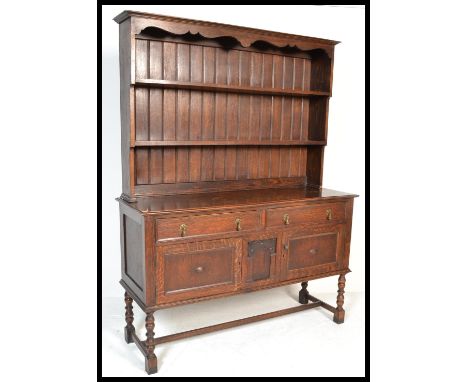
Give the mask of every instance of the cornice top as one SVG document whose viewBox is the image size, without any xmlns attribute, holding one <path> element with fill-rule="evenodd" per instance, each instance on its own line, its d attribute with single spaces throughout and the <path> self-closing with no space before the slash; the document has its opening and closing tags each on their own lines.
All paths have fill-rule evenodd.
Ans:
<svg viewBox="0 0 468 382">
<path fill-rule="evenodd" d="M 333 54 L 333 47 L 340 42 L 326 39 L 269 31 L 265 30 L 218 23 L 187 19 L 149 13 L 125 10 L 113 19 L 119 24 L 131 17 L 135 21 L 132 32 L 137 34 L 147 27 L 156 27 L 177 35 L 189 33 L 194 34 L 199 34 L 207 38 L 227 37 L 227 36 L 235 38 L 242 46 L 247 47 L 258 41 L 264 41 L 280 48 L 287 47 L 296 47 L 301 50 L 324 49 L 329 55 Z"/>
</svg>

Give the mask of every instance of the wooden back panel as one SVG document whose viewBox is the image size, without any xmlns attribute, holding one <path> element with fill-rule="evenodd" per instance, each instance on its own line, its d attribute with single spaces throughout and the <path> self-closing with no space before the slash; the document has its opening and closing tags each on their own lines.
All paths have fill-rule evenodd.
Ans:
<svg viewBox="0 0 468 382">
<path fill-rule="evenodd" d="M 318 49 L 304 52 L 296 48 L 281 49 L 260 41 L 243 48 L 236 40 L 224 37 L 211 39 L 185 34 L 177 36 L 160 29 L 150 27 L 133 36 L 134 56 L 130 100 L 133 111 L 129 125 L 131 130 L 130 187 L 134 195 L 160 194 L 239 189 L 279 187 L 309 184 L 321 185 L 321 175 L 323 160 L 323 147 L 326 143 L 326 124 L 331 82 L 332 58 L 329 51 Z"/>
</svg>

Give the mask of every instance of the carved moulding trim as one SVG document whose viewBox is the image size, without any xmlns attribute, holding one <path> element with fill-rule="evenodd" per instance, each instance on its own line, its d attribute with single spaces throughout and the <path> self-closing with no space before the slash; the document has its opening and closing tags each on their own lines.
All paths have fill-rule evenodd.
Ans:
<svg viewBox="0 0 468 382">
<path fill-rule="evenodd" d="M 241 46 L 248 47 L 257 42 L 265 42 L 279 48 L 296 48 L 303 51 L 308 51 L 318 49 L 324 50 L 331 59 L 333 56 L 334 45 L 338 44 L 338 41 L 329 40 L 303 36 L 230 25 L 158 15 L 140 12 L 125 11 L 113 19 L 119 24 L 131 17 L 131 33 L 135 35 L 141 33 L 145 28 L 152 27 L 161 29 L 167 32 L 179 35 L 183 35 L 189 33 L 193 35 L 199 34 L 205 38 L 233 38 L 237 40 Z"/>
</svg>

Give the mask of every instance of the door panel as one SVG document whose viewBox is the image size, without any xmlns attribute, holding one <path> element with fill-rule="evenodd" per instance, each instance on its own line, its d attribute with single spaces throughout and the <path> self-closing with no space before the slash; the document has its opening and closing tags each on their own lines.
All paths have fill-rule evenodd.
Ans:
<svg viewBox="0 0 468 382">
<path fill-rule="evenodd" d="M 282 279 L 291 279 L 328 272 L 340 269 L 343 263 L 344 248 L 343 229 L 343 225 L 338 225 L 333 227 L 308 228 L 288 232 L 284 234 L 283 241 L 283 246 L 284 262 L 282 268 Z"/>
<path fill-rule="evenodd" d="M 270 276 L 270 270 L 272 262 L 271 257 L 276 255 L 276 239 L 271 239 L 267 240 L 259 240 L 248 242 L 248 251 L 247 256 L 249 264 L 248 270 L 247 281 L 256 281 L 268 279 Z"/>
<path fill-rule="evenodd" d="M 228 292 L 235 291 L 239 283 L 241 247 L 241 239 L 222 239 L 216 240 L 161 246 L 158 251 L 157 268 L 157 287 L 158 303 L 164 303 Z"/>
<path fill-rule="evenodd" d="M 172 254 L 165 255 L 165 289 L 166 293 L 200 287 L 207 287 L 216 285 L 234 283 L 232 262 L 234 257 L 234 248 L 229 247 L 210 250 L 203 250 L 190 253 Z"/>
<path fill-rule="evenodd" d="M 330 233 L 326 233 L 314 235 L 309 235 L 301 237 L 294 237 L 289 239 L 289 256 L 288 269 L 297 269 L 309 267 L 336 262 L 337 251 L 336 250 L 338 232 L 332 232 Z"/>
<path fill-rule="evenodd" d="M 255 235 L 244 239 L 242 269 L 242 274 L 243 288 L 247 289 L 271 283 L 277 280 L 278 271 L 277 268 L 277 254 L 279 249 L 280 243 L 275 234 L 264 234 L 262 235 Z"/>
</svg>

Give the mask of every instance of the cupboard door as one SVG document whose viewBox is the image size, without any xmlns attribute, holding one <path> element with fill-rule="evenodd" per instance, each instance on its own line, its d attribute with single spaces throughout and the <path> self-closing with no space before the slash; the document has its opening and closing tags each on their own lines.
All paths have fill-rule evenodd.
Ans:
<svg viewBox="0 0 468 382">
<path fill-rule="evenodd" d="M 276 280 L 277 270 L 277 263 L 278 241 L 275 235 L 266 235 L 262 236 L 251 237 L 244 240 L 243 260 L 242 262 L 243 288 L 247 289 L 262 285 L 268 284 Z"/>
<path fill-rule="evenodd" d="M 219 240 L 204 241 L 189 243 L 161 246 L 158 251 L 157 268 L 157 287 L 158 303 L 165 303 L 207 296 L 235 291 L 239 283 L 241 247 L 241 239 L 223 239 Z"/>
<path fill-rule="evenodd" d="M 286 280 L 316 275 L 337 270 L 342 269 L 344 252 L 343 225 L 338 225 L 333 227 L 305 228 L 285 233 L 283 239 L 283 250 L 284 262 L 282 272 L 282 278 Z"/>
</svg>

